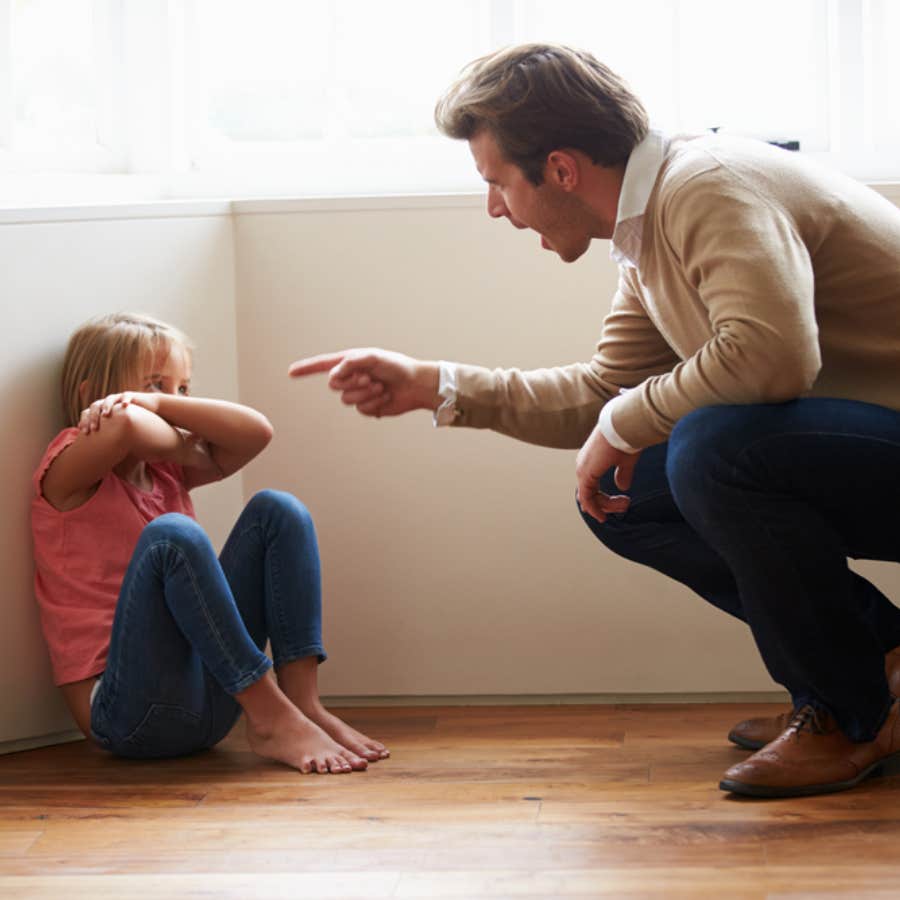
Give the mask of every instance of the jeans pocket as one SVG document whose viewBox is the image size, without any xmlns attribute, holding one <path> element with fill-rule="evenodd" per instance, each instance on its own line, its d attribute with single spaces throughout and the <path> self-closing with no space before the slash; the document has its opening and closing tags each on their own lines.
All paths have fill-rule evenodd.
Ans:
<svg viewBox="0 0 900 900">
<path fill-rule="evenodd" d="M 201 716 L 179 706 L 162 704 L 151 704 L 137 727 L 119 742 L 115 742 L 107 748 L 117 755 L 135 758 L 161 758 L 185 755 L 206 748 L 205 731 Z"/>
</svg>

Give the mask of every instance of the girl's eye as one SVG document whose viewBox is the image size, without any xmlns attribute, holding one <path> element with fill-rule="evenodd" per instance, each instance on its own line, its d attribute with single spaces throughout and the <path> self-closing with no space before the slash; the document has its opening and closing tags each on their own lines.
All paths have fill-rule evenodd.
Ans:
<svg viewBox="0 0 900 900">
<path fill-rule="evenodd" d="M 189 393 L 189 387 L 186 385 L 180 385 L 178 391 L 178 393 L 183 396 L 187 396 Z"/>
<path fill-rule="evenodd" d="M 163 391 L 163 386 L 161 381 L 157 380 L 149 382 L 145 388 L 145 390 L 150 391 Z"/>
</svg>

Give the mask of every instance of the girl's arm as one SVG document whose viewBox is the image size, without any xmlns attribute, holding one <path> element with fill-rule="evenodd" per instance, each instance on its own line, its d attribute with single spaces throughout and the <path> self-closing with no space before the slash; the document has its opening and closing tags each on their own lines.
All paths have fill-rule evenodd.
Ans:
<svg viewBox="0 0 900 900">
<path fill-rule="evenodd" d="M 112 404 L 103 418 L 103 427 L 96 430 L 82 430 L 71 445 L 52 462 L 42 481 L 42 494 L 58 510 L 74 509 L 89 499 L 104 476 L 129 457 L 149 461 L 167 460 L 187 464 L 196 451 L 186 435 L 149 410 L 135 404 L 120 403 Z"/>
<path fill-rule="evenodd" d="M 190 439 L 199 438 L 205 443 L 208 454 L 208 463 L 202 453 L 194 452 L 184 460 L 186 486 L 190 488 L 227 477 L 240 469 L 263 450 L 271 440 L 273 432 L 272 426 L 264 415 L 252 408 L 228 401 L 160 393 L 133 393 L 131 402 L 155 414 L 177 429 L 190 432 Z"/>
<path fill-rule="evenodd" d="M 150 462 L 172 460 L 185 468 L 185 484 L 188 489 L 226 477 L 239 469 L 262 450 L 272 438 L 272 428 L 265 416 L 247 407 L 223 401 L 155 393 L 127 393 L 96 400 L 84 413 L 80 424 L 81 432 L 70 447 L 54 460 L 43 479 L 43 496 L 58 510 L 72 509 L 87 501 L 105 475 L 129 457 Z"/>
</svg>

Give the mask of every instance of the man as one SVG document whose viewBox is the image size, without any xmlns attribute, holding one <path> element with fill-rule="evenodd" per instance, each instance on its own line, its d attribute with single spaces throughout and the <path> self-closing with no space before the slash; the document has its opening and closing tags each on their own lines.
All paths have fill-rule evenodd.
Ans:
<svg viewBox="0 0 900 900">
<path fill-rule="evenodd" d="M 900 494 L 900 211 L 870 189 L 791 153 L 756 142 L 714 135 L 673 139 L 648 129 L 646 111 L 618 77 L 588 54 L 552 45 L 530 45 L 502 51 L 472 63 L 438 103 L 435 118 L 444 134 L 466 140 L 488 188 L 487 213 L 540 233 L 542 246 L 569 263 L 583 255 L 594 239 L 610 239 L 620 283 L 591 362 L 528 372 L 422 361 L 381 350 L 353 350 L 298 361 L 290 370 L 296 376 L 330 370 L 329 385 L 365 415 L 386 416 L 422 408 L 434 410 L 438 424 L 487 428 L 541 445 L 580 448 L 576 468 L 578 504 L 586 523 L 606 547 L 685 583 L 711 603 L 748 623 L 771 677 L 790 691 L 794 707 L 778 718 L 742 721 L 728 737 L 756 753 L 723 774 L 721 789 L 754 796 L 797 796 L 849 789 L 900 752 L 900 648 L 900 612 L 874 586 L 848 569 L 847 556 L 898 561 L 900 547 L 895 520 Z"/>
</svg>

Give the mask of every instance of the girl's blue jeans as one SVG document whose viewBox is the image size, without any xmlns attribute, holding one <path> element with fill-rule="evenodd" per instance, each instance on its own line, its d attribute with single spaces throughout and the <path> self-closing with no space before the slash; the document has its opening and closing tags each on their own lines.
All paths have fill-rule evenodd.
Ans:
<svg viewBox="0 0 900 900">
<path fill-rule="evenodd" d="M 900 644 L 900 611 L 874 585 L 848 568 L 848 558 L 899 561 L 900 549 L 900 413 L 883 407 L 849 400 L 808 398 L 781 404 L 706 407 L 695 411 L 677 423 L 668 443 L 645 449 L 637 463 L 628 510 L 601 523 L 581 513 L 593 533 L 615 553 L 653 568 L 686 585 L 715 606 L 747 623 L 771 677 L 789 691 L 796 706 L 809 704 L 832 713 L 841 729 L 854 741 L 873 740 L 891 705 L 884 669 L 884 654 Z M 619 493 L 609 471 L 598 486 L 605 493 Z"/>
<path fill-rule="evenodd" d="M 123 582 L 115 614 L 106 669 L 92 706 L 91 729 L 99 744 L 117 755 L 140 758 L 175 757 L 213 746 L 229 732 L 241 712 L 233 696 L 262 678 L 273 664 L 263 650 L 270 640 L 275 667 L 313 654 L 322 662 L 320 566 L 316 536 L 309 512 L 294 496 L 265 490 L 255 495 L 241 514 L 218 558 L 205 532 L 194 519 L 178 514 L 166 514 L 147 524 L 139 539 Z"/>
</svg>

